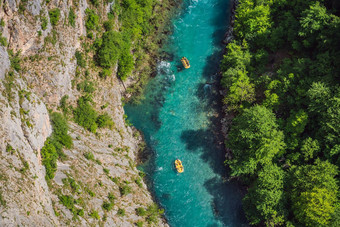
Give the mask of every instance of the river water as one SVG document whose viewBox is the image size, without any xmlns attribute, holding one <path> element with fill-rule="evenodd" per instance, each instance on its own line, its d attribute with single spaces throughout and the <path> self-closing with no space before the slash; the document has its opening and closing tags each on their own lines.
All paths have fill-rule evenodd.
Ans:
<svg viewBox="0 0 340 227">
<path fill-rule="evenodd" d="M 218 84 L 217 67 L 222 57 L 223 46 L 221 42 L 228 25 L 231 3 L 227 0 L 183 0 L 182 8 L 173 20 L 173 30 L 164 49 L 171 57 L 167 60 L 162 61 L 158 64 L 157 75 L 147 86 L 144 100 L 139 105 L 127 104 L 125 108 L 128 118 L 136 128 L 142 131 L 152 157 L 142 167 L 147 174 L 151 189 L 160 205 L 165 209 L 165 215 L 170 225 L 175 227 L 246 226 L 241 204 L 241 193 L 238 186 L 227 181 L 227 170 L 223 163 L 224 159 L 223 139 L 219 135 L 219 98 L 216 86 Z M 173 163 L 177 157 L 182 161 L 184 168 L 184 173 L 180 174 L 176 173 Z M 190 60 L 191 69 L 182 69 L 179 59 L 184 55 Z"/>
</svg>

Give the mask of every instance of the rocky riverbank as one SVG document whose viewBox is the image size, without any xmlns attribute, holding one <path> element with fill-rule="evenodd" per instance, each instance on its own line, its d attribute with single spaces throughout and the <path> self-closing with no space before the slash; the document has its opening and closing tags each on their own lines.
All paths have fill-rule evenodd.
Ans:
<svg viewBox="0 0 340 227">
<path fill-rule="evenodd" d="M 230 14 L 231 12 L 229 26 L 227 32 L 226 32 L 223 40 L 223 44 L 228 45 L 234 38 L 233 32 L 234 20 L 235 22 L 236 9 L 239 2 L 239 0 L 232 0 L 231 3 Z M 232 113 L 228 113 L 226 112 L 227 108 L 226 106 L 222 106 L 222 111 L 224 111 L 224 117 L 222 117 L 221 122 L 222 129 L 222 133 L 226 141 L 228 138 L 228 132 L 230 128 L 234 115 Z M 230 149 L 226 147 L 226 159 L 232 159 L 232 153 Z M 220 94 L 224 97 L 227 91 L 225 90 L 220 90 Z M 226 54 L 226 48 L 223 53 Z"/>
</svg>

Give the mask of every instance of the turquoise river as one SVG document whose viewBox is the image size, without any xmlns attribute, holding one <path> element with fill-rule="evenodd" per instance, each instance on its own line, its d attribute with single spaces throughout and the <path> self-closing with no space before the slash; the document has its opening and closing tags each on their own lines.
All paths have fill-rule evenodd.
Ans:
<svg viewBox="0 0 340 227">
<path fill-rule="evenodd" d="M 182 6 L 178 13 L 173 20 L 173 32 L 169 37 L 163 51 L 170 57 L 158 63 L 157 76 L 151 80 L 147 87 L 144 100 L 138 105 L 129 104 L 125 105 L 125 111 L 133 125 L 142 132 L 152 155 L 142 167 L 147 174 L 151 189 L 157 201 L 165 210 L 165 216 L 170 226 L 177 227 L 247 226 L 242 210 L 240 188 L 235 184 L 227 181 L 227 170 L 223 163 L 224 157 L 223 140 L 218 132 L 220 131 L 219 118 L 220 107 L 218 91 L 218 65 L 222 57 L 223 46 L 221 43 L 228 26 L 231 4 L 229 0 L 183 0 Z M 183 161 L 184 173 L 180 174 L 176 173 L 173 162 L 177 158 Z M 189 60 L 191 65 L 190 69 L 183 70 L 179 59 L 185 55 Z"/>
</svg>

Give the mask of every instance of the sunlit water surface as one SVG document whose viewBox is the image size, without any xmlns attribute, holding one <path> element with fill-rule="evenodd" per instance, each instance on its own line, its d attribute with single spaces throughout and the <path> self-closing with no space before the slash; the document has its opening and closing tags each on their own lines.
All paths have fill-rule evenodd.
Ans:
<svg viewBox="0 0 340 227">
<path fill-rule="evenodd" d="M 163 50 L 171 56 L 169 60 L 160 61 L 157 70 L 158 74 L 148 85 L 144 99 L 139 105 L 127 104 L 125 110 L 129 119 L 137 129 L 142 130 L 149 149 L 153 155 L 149 161 L 143 167 L 151 184 L 150 186 L 157 200 L 165 210 L 165 215 L 170 225 L 178 227 L 235 226 L 246 226 L 241 204 L 241 193 L 237 185 L 226 181 L 227 177 L 227 171 L 223 163 L 224 159 L 223 140 L 218 134 L 219 128 L 219 97 L 216 92 L 218 65 L 222 57 L 221 52 L 224 46 L 220 44 L 228 25 L 230 5 L 229 0 L 198 0 L 194 1 L 184 0 L 180 11 L 173 21 L 173 32 Z M 182 160 L 185 171 L 181 174 L 176 173 L 173 163 L 176 158 Z M 191 69 L 179 70 L 181 66 L 180 59 L 184 55 L 190 60 Z"/>
</svg>

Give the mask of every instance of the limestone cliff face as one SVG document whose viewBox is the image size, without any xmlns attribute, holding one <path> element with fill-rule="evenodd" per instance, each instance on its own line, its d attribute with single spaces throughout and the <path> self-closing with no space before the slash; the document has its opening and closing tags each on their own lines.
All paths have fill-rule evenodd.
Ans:
<svg viewBox="0 0 340 227">
<path fill-rule="evenodd" d="M 114 120 L 114 129 L 99 129 L 95 135 L 87 131 L 70 120 L 70 134 L 73 139 L 73 148 L 64 150 L 66 158 L 59 160 L 56 175 L 49 186 L 45 179 L 45 169 L 41 159 L 41 149 L 52 132 L 48 109 L 57 111 L 61 97 L 68 94 L 70 104 L 75 105 L 81 94 L 75 87 L 77 63 L 74 56 L 77 49 L 82 48 L 81 36 L 86 35 L 85 22 L 85 10 L 88 6 L 87 0 L 51 0 L 47 5 L 45 0 L 20 1 L 12 0 L 2 0 L 0 6 L 0 17 L 5 25 L 0 28 L 1 35 L 6 38 L 8 45 L 4 47 L 0 45 L 0 194 L 0 226 L 133 226 L 139 221 L 145 221 L 145 217 L 137 216 L 136 208 L 145 208 L 153 203 L 151 196 L 139 175 L 135 163 L 140 137 L 138 133 L 126 125 L 123 117 L 124 113 L 121 101 L 124 88 L 115 76 L 104 81 L 99 79 L 95 70 L 90 72 L 97 89 L 93 95 L 96 109 L 100 112 L 103 105 L 107 104 L 105 110 Z M 60 195 L 70 195 L 76 202 L 75 209 L 82 209 L 85 213 L 75 217 L 71 209 L 60 202 Z M 22 68 L 18 73 L 11 65 L 8 53 L 9 49 L 16 53 L 21 50 Z M 60 8 L 60 17 L 58 25 L 52 28 L 48 12 L 52 8 Z M 67 19 L 71 5 L 75 6 L 76 20 L 75 27 L 67 26 Z M 115 198 L 112 209 L 103 209 L 103 205 L 108 199 L 109 192 Z M 47 18 L 48 22 L 45 30 L 42 30 L 42 18 Z M 167 225 L 159 217 L 157 226 Z M 110 6 L 102 4 L 103 11 L 108 10 Z"/>
</svg>

